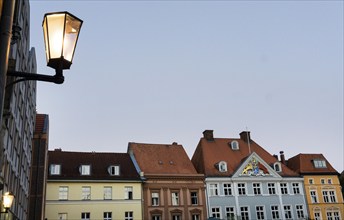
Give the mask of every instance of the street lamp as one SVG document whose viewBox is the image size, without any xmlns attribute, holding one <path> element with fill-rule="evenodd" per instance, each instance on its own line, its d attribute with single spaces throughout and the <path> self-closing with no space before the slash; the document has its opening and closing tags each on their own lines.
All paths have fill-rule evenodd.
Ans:
<svg viewBox="0 0 344 220">
<path fill-rule="evenodd" d="M 69 69 L 72 63 L 72 62 L 80 31 L 83 21 L 68 12 L 57 12 L 53 13 L 49 13 L 45 14 L 42 26 L 43 26 L 44 37 L 46 57 L 47 61 L 47 66 L 52 67 L 55 71 L 55 76 L 21 72 L 13 71 L 8 71 L 7 74 L 9 76 L 22 77 L 11 84 L 13 84 L 22 81 L 31 80 L 40 81 L 53 82 L 57 84 L 61 84 L 64 82 L 63 69 Z"/>
<path fill-rule="evenodd" d="M 5 212 L 6 214 L 12 205 L 14 199 L 14 195 L 10 192 L 6 192 L 3 196 L 3 207 L 5 208 Z"/>
</svg>

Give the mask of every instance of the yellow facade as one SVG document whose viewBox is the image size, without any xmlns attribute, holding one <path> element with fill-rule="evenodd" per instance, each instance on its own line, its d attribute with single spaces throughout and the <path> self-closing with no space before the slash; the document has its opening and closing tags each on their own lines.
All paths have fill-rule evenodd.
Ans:
<svg viewBox="0 0 344 220">
<path fill-rule="evenodd" d="M 104 220 L 104 213 L 111 213 L 111 219 L 126 219 L 126 212 L 130 216 L 129 212 L 131 212 L 133 218 L 127 218 L 128 219 L 142 220 L 142 189 L 141 182 L 79 182 L 73 182 L 61 181 L 57 182 L 48 181 L 47 185 L 46 208 L 45 212 L 47 220 L 74 219 L 81 219 L 82 213 L 89 213 L 91 219 Z M 83 187 L 90 188 L 90 195 L 84 200 Z M 111 197 L 109 193 L 105 199 L 104 187 L 111 188 Z M 127 188 L 132 189 L 132 194 L 128 200 Z M 67 186 L 67 193 L 64 191 L 60 193 L 60 189 L 66 189 Z"/>
<path fill-rule="evenodd" d="M 334 220 L 339 220 L 344 218 L 344 209 L 343 198 L 339 181 L 338 176 L 334 175 L 304 175 L 304 180 L 307 200 L 310 217 L 310 219 L 321 220 L 333 219 Z"/>
</svg>

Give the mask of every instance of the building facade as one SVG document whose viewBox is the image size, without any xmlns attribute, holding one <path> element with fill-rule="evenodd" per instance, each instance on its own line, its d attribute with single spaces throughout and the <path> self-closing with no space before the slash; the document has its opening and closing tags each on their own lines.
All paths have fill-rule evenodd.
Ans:
<svg viewBox="0 0 344 220">
<path fill-rule="evenodd" d="M 310 217 L 311 219 L 318 220 L 340 220 L 344 218 L 344 208 L 343 197 L 341 191 L 341 186 L 338 178 L 339 174 L 331 165 L 322 154 L 298 154 L 288 160 L 288 166 L 292 169 L 301 174 L 304 178 L 304 184 Z"/>
<path fill-rule="evenodd" d="M 26 220 L 28 212 L 30 168 L 32 157 L 32 140 L 35 126 L 36 104 L 36 82 L 22 82 L 11 84 L 17 79 L 8 76 L 6 82 L 5 95 L 0 136 L 0 174 L 3 187 L 2 194 L 6 192 L 11 192 L 16 196 L 10 210 L 14 218 Z M 28 0 L 16 1 L 14 13 L 11 44 L 9 58 L 9 64 L 8 69 L 11 70 L 36 73 L 36 61 L 34 48 L 30 48 L 30 42 L 29 38 L 30 34 L 30 9 Z M 5 2 L 1 2 L 1 7 L 5 6 Z"/>
<path fill-rule="evenodd" d="M 49 173 L 48 175 L 45 214 L 45 218 L 52 220 L 80 219 L 84 220 L 95 219 L 113 220 L 117 219 L 130 220 L 142 220 L 142 182 L 130 158 L 129 154 L 125 153 L 72 152 L 65 152 L 60 149 L 48 152 L 49 160 Z"/>
<path fill-rule="evenodd" d="M 306 203 L 304 195 L 303 178 L 297 173 L 288 168 L 284 163 L 284 154 L 280 162 L 275 156 L 271 155 L 251 139 L 249 132 L 242 132 L 239 139 L 231 138 L 214 138 L 212 130 L 205 130 L 192 158 L 192 162 L 199 173 L 205 173 L 207 208 L 208 218 L 225 219 L 239 219 L 244 220 L 255 219 L 259 220 L 268 219 L 303 219 L 308 216 Z"/>
<path fill-rule="evenodd" d="M 36 114 L 36 120 L 35 131 L 33 140 L 32 157 L 32 161 L 30 181 L 30 193 L 29 202 L 28 219 L 33 220 L 44 220 L 45 214 L 44 215 L 45 205 L 46 188 L 47 174 L 48 153 L 49 131 L 49 119 L 48 115 L 42 114 Z"/>
<path fill-rule="evenodd" d="M 175 143 L 171 145 L 157 144 L 129 143 L 128 151 L 138 171 L 144 180 L 143 185 L 143 201 L 144 199 L 143 211 L 145 220 L 206 220 L 206 204 L 204 182 L 204 176 L 196 171 L 186 153 L 182 145 Z"/>
</svg>

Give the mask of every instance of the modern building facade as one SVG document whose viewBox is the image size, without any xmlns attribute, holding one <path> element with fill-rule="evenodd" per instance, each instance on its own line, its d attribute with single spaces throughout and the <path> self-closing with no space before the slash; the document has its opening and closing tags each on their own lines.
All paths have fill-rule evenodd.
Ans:
<svg viewBox="0 0 344 220">
<path fill-rule="evenodd" d="M 49 170 L 47 186 L 45 218 L 62 220 L 71 219 L 79 219 L 83 220 L 96 219 L 113 220 L 117 219 L 130 220 L 142 220 L 142 184 L 141 179 L 134 166 L 128 153 L 123 153 L 76 152 L 65 152 L 60 149 L 48 152 L 49 160 Z"/>
<path fill-rule="evenodd" d="M 1 194 L 7 192 L 11 192 L 15 195 L 15 199 L 10 211 L 15 219 L 26 220 L 28 212 L 30 168 L 32 159 L 32 140 L 35 126 L 36 104 L 36 82 L 21 82 L 14 84 L 10 84 L 17 79 L 8 76 L 6 83 L 2 120 L 0 136 L 0 169 L 1 185 L 3 185 Z M 36 61 L 34 48 L 30 48 L 30 42 L 29 38 L 30 34 L 30 9 L 28 0 L 16 1 L 13 19 L 12 36 L 8 65 L 8 69 L 11 70 L 36 73 Z M 1 8 L 5 11 L 5 2 L 1 1 Z"/>
<path fill-rule="evenodd" d="M 155 144 L 133 143 L 129 143 L 128 147 L 128 151 L 138 171 L 144 180 L 143 185 L 143 201 L 144 199 L 143 211 L 145 220 L 206 220 L 206 204 L 204 182 L 204 175 L 197 173 L 186 153 L 182 145 L 176 143 L 170 144 Z"/>
<path fill-rule="evenodd" d="M 44 114 L 36 114 L 36 118 L 35 131 L 33 140 L 32 157 L 32 161 L 30 181 L 30 193 L 29 202 L 28 219 L 33 220 L 44 220 L 45 214 L 44 215 L 45 205 L 46 188 L 47 174 L 48 153 L 49 131 L 49 119 L 48 115 Z"/>
<path fill-rule="evenodd" d="M 290 168 L 299 173 L 304 177 L 304 184 L 310 217 L 311 219 L 318 220 L 340 220 L 344 218 L 344 208 L 343 197 L 341 191 L 341 186 L 338 178 L 339 174 L 331 165 L 323 155 L 324 154 L 299 154 L 289 159 L 287 163 Z"/>
<path fill-rule="evenodd" d="M 214 138 L 213 130 L 205 130 L 192 158 L 192 162 L 199 173 L 204 173 L 205 175 L 207 206 L 208 217 L 219 219 L 237 219 L 246 220 L 253 219 L 257 220 L 268 219 L 303 219 L 307 217 L 307 206 L 304 195 L 303 178 L 297 173 L 288 168 L 285 164 L 284 154 L 281 155 L 281 162 L 277 157 L 270 154 L 250 138 L 250 132 L 244 132 L 240 133 L 240 138 Z"/>
</svg>

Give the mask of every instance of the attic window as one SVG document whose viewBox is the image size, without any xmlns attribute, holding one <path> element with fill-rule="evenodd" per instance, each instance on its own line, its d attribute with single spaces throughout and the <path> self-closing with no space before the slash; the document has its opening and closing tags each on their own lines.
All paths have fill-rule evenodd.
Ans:
<svg viewBox="0 0 344 220">
<path fill-rule="evenodd" d="M 81 165 L 80 167 L 80 171 L 79 169 L 81 175 L 91 175 L 91 166 L 89 165 Z"/>
<path fill-rule="evenodd" d="M 120 168 L 119 165 L 111 165 L 113 166 L 109 166 L 108 171 L 111 176 L 119 176 L 120 172 Z"/>
<path fill-rule="evenodd" d="M 282 171 L 281 164 L 280 162 L 276 162 L 275 164 L 274 162 L 274 170 L 277 172 L 281 172 Z"/>
<path fill-rule="evenodd" d="M 51 164 L 50 167 L 50 175 L 60 175 L 61 173 L 61 165 L 59 164 Z"/>
<path fill-rule="evenodd" d="M 316 159 L 314 160 L 313 161 L 314 167 L 317 168 L 326 168 L 326 161 L 321 159 Z"/>
<path fill-rule="evenodd" d="M 239 145 L 238 141 L 233 141 L 230 143 L 232 150 L 239 150 Z"/>
<path fill-rule="evenodd" d="M 226 172 L 227 170 L 227 163 L 225 161 L 221 161 L 216 165 L 218 166 L 218 170 L 221 172 Z"/>
</svg>

